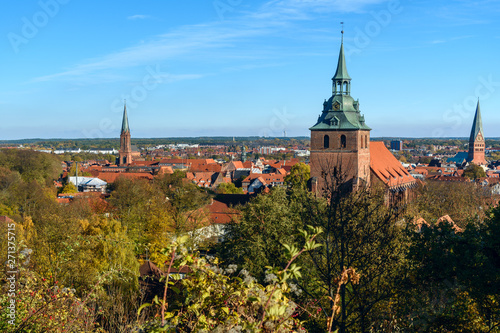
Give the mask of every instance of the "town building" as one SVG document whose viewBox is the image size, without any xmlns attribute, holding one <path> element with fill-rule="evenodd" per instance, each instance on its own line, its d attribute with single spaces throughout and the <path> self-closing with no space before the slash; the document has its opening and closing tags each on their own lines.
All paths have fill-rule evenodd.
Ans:
<svg viewBox="0 0 500 333">
<path fill-rule="evenodd" d="M 390 144 L 390 149 L 392 150 L 399 151 L 403 150 L 403 141 L 401 140 L 392 140 Z"/>
<path fill-rule="evenodd" d="M 360 112 L 359 101 L 351 98 L 351 78 L 347 71 L 342 40 L 336 72 L 332 79 L 333 83 L 332 95 L 329 99 L 324 101 L 322 114 L 320 114 L 315 125 L 311 127 L 311 150 L 310 157 L 311 175 L 314 189 L 330 189 L 338 179 L 343 182 L 350 182 L 349 186 L 355 188 L 360 185 L 370 183 L 370 158 L 369 145 L 371 128 L 366 125 L 364 117 Z"/>
<path fill-rule="evenodd" d="M 479 99 L 478 101 L 476 111 L 470 136 L 469 140 L 469 144 L 468 157 L 467 161 L 473 163 L 477 165 L 486 165 L 487 163 L 485 159 L 485 142 L 484 133 L 482 125 L 482 121 L 481 117 Z"/>
<path fill-rule="evenodd" d="M 392 205 L 411 198 L 409 191 L 417 185 L 416 181 L 387 148 L 383 142 L 370 142 L 370 133 L 371 129 L 365 122 L 365 116 L 361 114 L 359 100 L 354 100 L 351 96 L 351 78 L 347 71 L 342 39 L 336 72 L 332 79 L 333 83 L 332 96 L 324 102 L 322 112 L 314 126 L 310 128 L 311 132 L 311 152 L 310 156 L 311 178 L 311 189 L 319 195 L 324 195 L 336 190 L 340 186 L 349 191 L 365 186 L 369 187 L 377 183 L 382 184 L 386 190 L 386 202 Z"/>
<path fill-rule="evenodd" d="M 98 178 L 90 177 L 85 177 L 77 176 L 75 177 L 69 177 L 69 181 L 77 188 L 78 192 L 97 192 L 104 193 L 106 192 L 107 182 L 104 181 Z"/>
<path fill-rule="evenodd" d="M 131 164 L 134 158 L 139 158 L 140 154 L 137 150 L 137 148 L 131 145 L 131 137 L 128 119 L 127 112 L 126 104 L 125 103 L 124 108 L 122 123 L 120 138 L 120 144 L 119 157 L 117 163 L 118 165 L 122 166 Z"/>
</svg>

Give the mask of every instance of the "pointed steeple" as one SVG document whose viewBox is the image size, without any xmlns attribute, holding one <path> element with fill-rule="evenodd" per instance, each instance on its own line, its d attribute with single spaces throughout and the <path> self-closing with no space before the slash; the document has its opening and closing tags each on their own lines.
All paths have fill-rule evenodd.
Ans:
<svg viewBox="0 0 500 333">
<path fill-rule="evenodd" d="M 484 139 L 484 135 L 480 110 L 480 107 L 479 98 L 478 101 L 475 115 L 471 132 L 470 139 L 472 142 L 476 140 L 479 133 L 480 133 L 483 138 L 479 139 L 482 141 Z"/>
<path fill-rule="evenodd" d="M 350 95 L 351 87 L 351 78 L 348 73 L 347 70 L 344 52 L 343 41 L 343 36 L 344 32 L 342 29 L 342 37 L 337 67 L 335 75 L 332 79 L 333 83 L 332 91 L 334 95 L 339 95 L 341 96 Z"/>
<path fill-rule="evenodd" d="M 340 80 L 343 81 L 347 80 L 351 80 L 351 78 L 348 73 L 347 70 L 344 52 L 343 41 L 342 41 L 338 60 L 337 69 L 335 74 L 332 80 L 336 81 Z"/>
<path fill-rule="evenodd" d="M 125 101 L 124 107 L 123 118 L 122 122 L 122 126 L 121 133 L 130 132 L 129 127 L 127 114 L 126 103 Z"/>
</svg>

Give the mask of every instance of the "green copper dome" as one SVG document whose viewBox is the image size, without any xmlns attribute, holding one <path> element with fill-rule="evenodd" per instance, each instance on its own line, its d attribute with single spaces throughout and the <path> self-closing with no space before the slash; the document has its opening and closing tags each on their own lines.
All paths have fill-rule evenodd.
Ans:
<svg viewBox="0 0 500 333">
<path fill-rule="evenodd" d="M 351 79 L 347 71 L 344 52 L 343 43 L 341 44 L 336 73 L 333 78 L 333 94 L 328 100 L 324 102 L 322 114 L 318 118 L 317 123 L 309 130 L 372 130 L 365 124 L 365 120 L 359 109 L 359 102 L 354 100 L 350 95 L 350 84 Z"/>
</svg>

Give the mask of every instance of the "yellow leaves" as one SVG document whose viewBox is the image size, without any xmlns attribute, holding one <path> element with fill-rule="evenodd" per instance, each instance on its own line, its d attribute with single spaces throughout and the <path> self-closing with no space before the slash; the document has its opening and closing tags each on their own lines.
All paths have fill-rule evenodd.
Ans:
<svg viewBox="0 0 500 333">
<path fill-rule="evenodd" d="M 83 219 L 78 221 L 80 226 L 85 233 L 88 229 L 90 225 L 89 221 L 87 219 Z"/>
</svg>

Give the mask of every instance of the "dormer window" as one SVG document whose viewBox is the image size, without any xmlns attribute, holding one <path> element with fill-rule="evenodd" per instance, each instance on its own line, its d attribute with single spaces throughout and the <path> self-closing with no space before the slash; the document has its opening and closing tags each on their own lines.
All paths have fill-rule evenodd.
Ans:
<svg viewBox="0 0 500 333">
<path fill-rule="evenodd" d="M 339 124 L 339 120 L 336 116 L 330 119 L 330 126 L 338 126 Z"/>
</svg>

